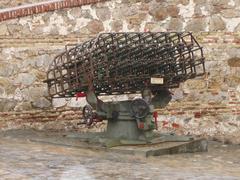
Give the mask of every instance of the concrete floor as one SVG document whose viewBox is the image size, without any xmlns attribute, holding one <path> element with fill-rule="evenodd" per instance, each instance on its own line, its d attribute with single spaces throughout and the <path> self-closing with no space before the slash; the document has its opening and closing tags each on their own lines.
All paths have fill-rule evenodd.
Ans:
<svg viewBox="0 0 240 180">
<path fill-rule="evenodd" d="M 146 158 L 137 156 L 123 155 L 105 152 L 97 152 L 71 147 L 61 146 L 41 143 L 31 142 L 23 140 L 19 140 L 8 137 L 0 137 L 0 179 L 50 179 L 79 179 L 83 180 L 92 179 L 101 179 L 105 180 L 110 179 L 157 179 L 155 180 L 162 179 L 180 180 L 187 179 L 207 179 L 211 180 L 216 179 L 240 179 L 240 146 L 234 145 L 225 145 L 215 142 L 210 142 L 209 147 L 209 152 L 205 153 L 186 154 L 170 155 Z"/>
</svg>

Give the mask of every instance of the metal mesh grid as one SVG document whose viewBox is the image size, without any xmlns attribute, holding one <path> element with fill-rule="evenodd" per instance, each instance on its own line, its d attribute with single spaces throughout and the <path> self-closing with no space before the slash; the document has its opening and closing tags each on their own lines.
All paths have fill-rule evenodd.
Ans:
<svg viewBox="0 0 240 180">
<path fill-rule="evenodd" d="M 119 94 L 134 93 L 142 90 L 147 87 L 155 91 L 164 88 L 171 88 L 178 87 L 180 83 L 188 79 L 203 75 L 205 71 L 203 51 L 198 43 L 191 33 L 163 32 L 145 32 L 143 33 L 129 32 L 127 33 L 103 33 L 96 37 L 64 52 L 56 57 L 51 65 L 47 74 L 47 82 L 49 89 L 49 93 L 51 97 L 69 97 L 74 96 L 76 92 L 86 92 L 91 86 L 96 94 Z M 163 84 L 151 84 L 149 80 L 153 77 L 160 77 L 164 80 Z"/>
</svg>

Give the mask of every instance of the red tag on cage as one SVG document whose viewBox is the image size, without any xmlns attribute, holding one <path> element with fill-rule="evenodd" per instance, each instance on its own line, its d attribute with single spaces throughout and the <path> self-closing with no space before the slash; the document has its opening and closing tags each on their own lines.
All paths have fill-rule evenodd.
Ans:
<svg viewBox="0 0 240 180">
<path fill-rule="evenodd" d="M 140 129 L 144 129 L 144 123 L 142 121 L 140 124 L 139 122 L 138 128 Z"/>
<path fill-rule="evenodd" d="M 82 92 L 79 92 L 75 94 L 76 98 L 77 101 L 79 99 L 77 98 L 86 97 L 86 93 Z"/>
</svg>

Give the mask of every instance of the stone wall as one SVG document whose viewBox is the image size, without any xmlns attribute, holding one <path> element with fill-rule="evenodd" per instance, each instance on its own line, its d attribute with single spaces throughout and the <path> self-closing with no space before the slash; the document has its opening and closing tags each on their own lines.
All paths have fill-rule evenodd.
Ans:
<svg viewBox="0 0 240 180">
<path fill-rule="evenodd" d="M 0 9 L 2 9 L 12 7 L 23 5 L 33 3 L 37 3 L 42 2 L 47 0 L 0 0 Z"/>
<path fill-rule="evenodd" d="M 185 82 L 177 89 L 172 90 L 174 94 L 173 100 L 167 108 L 159 110 L 160 114 L 159 119 L 162 130 L 173 130 L 180 133 L 203 135 L 240 144 L 240 30 L 240 0 L 139 0 L 114 0 L 80 7 L 63 9 L 1 22 L 0 27 L 0 110 L 5 114 L 9 113 L 20 120 L 9 124 L 5 123 L 2 129 L 25 127 L 37 127 L 34 122 L 28 123 L 18 112 L 27 111 L 33 118 L 35 113 L 42 112 L 46 118 L 51 117 L 53 113 L 46 113 L 57 109 L 57 114 L 60 108 L 83 106 L 84 100 L 78 102 L 74 99 L 67 100 L 62 99 L 49 102 L 46 85 L 42 82 L 45 78 L 48 66 L 56 55 L 64 50 L 66 44 L 75 44 L 96 36 L 99 32 L 140 31 L 192 31 L 199 42 L 204 48 L 206 59 L 206 68 L 210 75 Z M 79 117 L 75 117 L 75 111 L 69 110 L 71 119 L 77 121 Z M 67 122 L 71 122 L 59 116 L 56 122 Z M 39 119 L 37 123 L 45 123 Z"/>
<path fill-rule="evenodd" d="M 32 3 L 24 5 L 16 6 L 18 7 L 13 7 L 2 9 L 0 11 L 0 22 L 3 21 L 20 17 L 28 16 L 41 13 L 53 11 L 66 8 L 78 7 L 84 5 L 93 4 L 99 2 L 103 2 L 107 0 L 49 0 L 47 1 L 43 1 L 36 3 Z"/>
</svg>

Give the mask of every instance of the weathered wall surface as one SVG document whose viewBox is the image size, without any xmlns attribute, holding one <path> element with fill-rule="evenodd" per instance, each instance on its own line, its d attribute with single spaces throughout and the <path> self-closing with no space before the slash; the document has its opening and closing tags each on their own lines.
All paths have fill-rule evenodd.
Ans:
<svg viewBox="0 0 240 180">
<path fill-rule="evenodd" d="M 47 1 L 45 0 L 0 0 L 0 9 L 9 8 L 9 7 L 13 7 L 21 5 L 23 5 L 31 3 L 37 3 Z"/>
<path fill-rule="evenodd" d="M 45 73 L 54 56 L 63 50 L 66 44 L 74 44 L 86 40 L 100 32 L 137 31 L 193 31 L 199 42 L 204 48 L 206 59 L 206 70 L 211 73 L 208 76 L 188 81 L 182 84 L 180 88 L 173 91 L 173 100 L 167 108 L 160 110 L 160 124 L 164 125 L 163 129 L 174 129 L 171 124 L 176 123 L 180 125 L 176 131 L 180 133 L 186 133 L 210 136 L 240 144 L 240 19 L 240 0 L 172 0 L 168 1 L 156 0 L 114 0 L 96 4 L 73 8 L 59 10 L 51 12 L 4 21 L 0 25 L 0 111 L 7 111 L 2 114 L 12 111 L 30 111 L 34 114 L 35 109 L 51 109 L 55 107 L 65 106 L 76 107 L 85 102 L 77 102 L 73 99 L 69 101 L 63 100 L 54 101 L 53 103 L 48 100 L 46 85 L 42 81 L 47 77 Z M 17 112 L 16 117 L 22 120 L 15 127 L 13 123 L 1 125 L 3 129 L 18 127 L 22 124 L 33 127 L 34 121 L 28 124 Z M 77 120 L 74 111 L 67 116 L 73 120 Z M 48 112 L 43 114 L 45 118 L 51 117 Z M 56 121 L 64 121 L 61 115 Z M 38 124 L 43 122 L 38 119 Z"/>
</svg>

